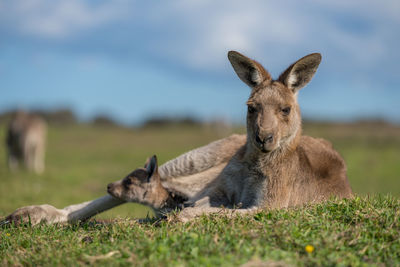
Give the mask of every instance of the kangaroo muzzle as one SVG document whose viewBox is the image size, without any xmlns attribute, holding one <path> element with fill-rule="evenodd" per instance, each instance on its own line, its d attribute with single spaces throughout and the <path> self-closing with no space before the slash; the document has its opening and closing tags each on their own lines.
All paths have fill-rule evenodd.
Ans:
<svg viewBox="0 0 400 267">
<path fill-rule="evenodd" d="M 275 134 L 271 132 L 261 133 L 259 129 L 258 129 L 255 134 L 255 144 L 258 149 L 260 149 L 260 151 L 266 153 L 276 149 L 275 145 L 276 143 L 276 136 Z"/>
</svg>

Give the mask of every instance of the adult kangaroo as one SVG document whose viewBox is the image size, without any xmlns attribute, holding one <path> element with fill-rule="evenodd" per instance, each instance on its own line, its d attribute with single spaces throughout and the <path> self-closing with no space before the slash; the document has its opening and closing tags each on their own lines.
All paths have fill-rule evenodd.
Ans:
<svg viewBox="0 0 400 267">
<path fill-rule="evenodd" d="M 252 89 L 247 104 L 247 136 L 234 135 L 186 153 L 166 163 L 158 168 L 157 177 L 152 188 L 157 188 L 167 199 L 171 192 L 179 195 L 181 200 L 187 200 L 179 216 L 184 221 L 203 213 L 220 211 L 222 206 L 233 210 L 229 214 L 250 212 L 260 208 L 281 208 L 322 201 L 334 196 L 341 198 L 352 197 L 352 192 L 346 174 L 345 162 L 328 141 L 301 135 L 301 117 L 297 97 L 298 91 L 311 80 L 321 62 L 321 55 L 316 53 L 303 57 L 288 67 L 277 80 L 273 80 L 268 72 L 257 62 L 235 51 L 229 51 L 228 57 L 238 77 Z M 11 222 L 15 218 L 27 218 L 26 214 L 35 215 L 33 209 L 40 210 L 39 221 L 55 222 L 59 221 L 73 221 L 90 217 L 97 213 L 127 201 L 142 202 L 134 193 L 152 187 L 143 185 L 151 182 L 154 171 L 142 171 L 134 173 L 140 173 L 140 179 L 129 176 L 108 186 L 108 191 L 114 197 L 106 196 L 93 201 L 71 206 L 60 210 L 48 205 L 26 207 L 18 210 L 8 217 Z M 54 216 L 60 212 L 64 212 L 64 217 Z M 144 204 L 152 203 L 152 200 L 145 200 Z M 157 203 L 164 203 L 161 199 L 157 198 Z M 152 164 L 154 169 L 157 164 Z"/>
<path fill-rule="evenodd" d="M 27 169 L 38 173 L 43 173 L 45 166 L 44 160 L 45 156 L 45 148 L 47 128 L 46 122 L 42 118 L 37 115 L 21 111 L 17 111 L 9 123 L 6 140 L 8 159 L 8 165 L 10 170 L 15 170 L 20 165 L 24 165 Z"/>
<path fill-rule="evenodd" d="M 305 56 L 291 65 L 281 74 L 277 80 L 272 79 L 269 73 L 257 62 L 235 51 L 230 51 L 227 56 L 240 79 L 252 89 L 250 96 L 247 102 L 248 109 L 247 116 L 247 143 L 238 150 L 218 177 L 205 191 L 199 193 L 197 197 L 193 200 L 194 206 L 217 206 L 249 208 L 256 207 L 281 208 L 322 201 L 332 196 L 342 197 L 351 197 L 352 193 L 346 174 L 345 162 L 328 141 L 301 135 L 301 117 L 297 97 L 298 91 L 306 85 L 313 77 L 321 60 L 321 55 L 316 53 Z"/>
</svg>

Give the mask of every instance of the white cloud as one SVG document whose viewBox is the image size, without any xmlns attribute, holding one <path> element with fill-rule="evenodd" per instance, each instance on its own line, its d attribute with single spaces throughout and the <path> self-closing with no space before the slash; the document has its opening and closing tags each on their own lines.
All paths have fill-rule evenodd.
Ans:
<svg viewBox="0 0 400 267">
<path fill-rule="evenodd" d="M 392 57 L 391 52 L 398 44 L 397 32 L 400 25 L 400 2 L 396 0 L 381 1 L 363 0 L 350 1 L 344 0 L 325 1 L 309 0 L 305 2 L 289 1 L 257 1 L 247 2 L 230 0 L 222 1 L 213 1 L 209 0 L 162 2 L 157 3 L 135 2 L 120 0 L 97 2 L 70 0 L 34 0 L 28 1 L 13 0 L 4 2 L 0 6 L 0 23 L 5 24 L 23 35 L 33 35 L 40 38 L 85 38 L 85 33 L 95 29 L 100 31 L 111 24 L 117 22 L 127 26 L 128 31 L 110 45 L 115 45 L 114 50 L 119 50 L 119 46 L 126 47 L 137 42 L 141 45 L 140 49 L 161 60 L 166 60 L 185 67 L 196 69 L 220 69 L 226 62 L 226 51 L 234 49 L 256 57 L 261 61 L 268 58 L 268 65 L 289 60 L 311 51 L 322 51 L 335 55 L 337 61 L 344 60 L 353 61 L 364 67 L 378 64 L 381 59 Z M 364 32 L 360 33 L 350 25 L 353 20 L 368 29 Z M 144 33 L 135 34 L 130 25 L 139 25 Z M 111 33 L 103 37 L 107 39 L 114 38 Z M 344 17 L 349 22 L 341 22 Z M 129 53 L 135 55 L 136 50 Z"/>
<path fill-rule="evenodd" d="M 156 20 L 148 21 L 155 31 L 168 23 L 169 27 L 165 30 L 170 33 L 170 39 L 163 43 L 160 53 L 166 53 L 175 59 L 180 60 L 195 68 L 220 68 L 225 62 L 226 52 L 231 49 L 238 50 L 255 55 L 260 53 L 264 54 L 268 44 L 296 43 L 302 40 L 302 30 L 297 21 L 289 19 L 285 7 L 261 2 L 256 2 L 252 5 L 242 2 L 219 2 L 211 1 L 195 2 L 179 1 L 172 7 L 158 6 L 155 11 L 158 15 Z"/>
<path fill-rule="evenodd" d="M 0 9 L 0 14 L 6 22 L 11 26 L 16 25 L 18 31 L 27 34 L 47 38 L 62 38 L 72 36 L 85 30 L 101 26 L 113 21 L 118 20 L 127 15 L 126 10 L 122 1 L 106 2 L 100 5 L 92 6 L 83 1 L 73 0 L 63 0 L 59 1 L 45 0 L 16 1 L 9 1 Z"/>
<path fill-rule="evenodd" d="M 259 1 L 250 2 L 236 1 L 181 1 L 159 5 L 145 12 L 158 15 L 154 17 L 149 15 L 146 22 L 156 35 L 159 30 L 168 32 L 168 39 L 160 40 L 162 44 L 151 48 L 152 52 L 173 61 L 178 61 L 189 67 L 199 69 L 220 69 L 226 61 L 225 57 L 227 50 L 234 49 L 253 55 L 260 59 L 266 59 L 273 64 L 278 61 L 285 61 L 311 51 L 323 51 L 336 57 L 332 60 L 342 61 L 347 60 L 364 67 L 376 65 L 381 59 L 389 56 L 393 45 L 393 30 L 397 30 L 399 26 L 397 13 L 392 11 L 400 6 L 395 1 L 381 2 L 377 3 L 372 1 L 316 1 L 310 0 L 305 3 L 290 1 L 271 2 Z M 360 32 L 359 26 L 363 27 Z"/>
</svg>

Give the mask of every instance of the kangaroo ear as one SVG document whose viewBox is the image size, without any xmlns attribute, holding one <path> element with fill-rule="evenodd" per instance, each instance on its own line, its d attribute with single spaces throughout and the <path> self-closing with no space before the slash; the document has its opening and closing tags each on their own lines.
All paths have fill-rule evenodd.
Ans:
<svg viewBox="0 0 400 267">
<path fill-rule="evenodd" d="M 281 74 L 278 80 L 287 86 L 288 88 L 293 90 L 293 92 L 296 92 L 302 88 L 308 83 L 310 82 L 316 71 L 322 59 L 321 54 L 317 53 L 313 53 L 302 58 L 297 61 L 290 66 Z"/>
<path fill-rule="evenodd" d="M 260 84 L 266 80 L 271 80 L 270 74 L 257 62 L 235 51 L 228 51 L 228 58 L 236 73 L 242 81 L 252 88 Z"/>
<path fill-rule="evenodd" d="M 145 167 L 148 174 L 148 178 L 149 180 L 153 177 L 158 177 L 158 166 L 157 159 L 156 155 L 151 156 L 153 157 L 148 158 L 146 162 L 144 167 Z"/>
</svg>

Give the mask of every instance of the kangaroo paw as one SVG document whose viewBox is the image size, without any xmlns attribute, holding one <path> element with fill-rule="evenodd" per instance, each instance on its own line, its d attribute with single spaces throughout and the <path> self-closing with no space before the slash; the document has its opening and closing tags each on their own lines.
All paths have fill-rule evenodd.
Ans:
<svg viewBox="0 0 400 267">
<path fill-rule="evenodd" d="M 57 209 L 50 205 L 44 204 L 46 205 L 40 205 L 28 206 L 20 208 L 15 211 L 11 214 L 7 216 L 4 220 L 0 222 L 0 225 L 11 225 L 13 224 L 17 226 L 21 224 L 27 224 L 33 226 L 40 223 L 50 224 L 58 222 L 66 222 L 67 218 L 66 214 L 61 210 Z"/>
</svg>

